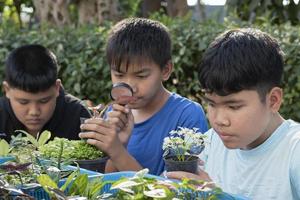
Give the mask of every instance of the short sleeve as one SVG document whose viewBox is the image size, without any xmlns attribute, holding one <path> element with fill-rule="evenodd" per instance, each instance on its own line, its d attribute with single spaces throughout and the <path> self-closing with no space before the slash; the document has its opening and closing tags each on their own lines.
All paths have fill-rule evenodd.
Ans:
<svg viewBox="0 0 300 200">
<path fill-rule="evenodd" d="M 300 155 L 299 157 L 300 149 L 300 134 L 298 134 L 297 139 L 297 141 L 293 143 L 292 149 L 291 164 L 290 172 L 290 176 L 292 187 L 292 191 L 295 198 L 296 199 L 300 199 Z"/>
<path fill-rule="evenodd" d="M 185 108 L 182 113 L 180 126 L 189 128 L 193 128 L 194 127 L 199 128 L 199 130 L 200 132 L 204 133 L 208 130 L 208 126 L 206 117 L 203 109 L 201 105 L 195 102 L 193 102 L 188 105 Z"/>
</svg>

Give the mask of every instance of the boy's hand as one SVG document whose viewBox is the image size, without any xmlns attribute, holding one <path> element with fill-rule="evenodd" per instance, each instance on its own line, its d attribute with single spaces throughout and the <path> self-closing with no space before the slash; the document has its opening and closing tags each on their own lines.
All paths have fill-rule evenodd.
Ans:
<svg viewBox="0 0 300 200">
<path fill-rule="evenodd" d="M 79 138 L 87 139 L 87 143 L 88 143 L 95 146 L 106 153 L 111 157 L 117 154 L 121 151 L 123 151 L 124 147 L 120 140 L 118 136 L 118 133 L 114 124 L 112 124 L 108 121 L 104 120 L 101 118 L 91 118 L 86 120 L 84 124 L 81 125 L 81 129 L 85 131 L 79 134 Z"/>
<path fill-rule="evenodd" d="M 114 124 L 115 124 L 118 135 L 120 140 L 124 146 L 127 146 L 127 144 L 132 132 L 134 124 L 134 120 L 133 115 L 131 111 L 127 106 L 123 106 L 118 104 L 113 104 L 112 106 L 113 110 L 107 113 L 108 118 L 107 120 Z"/>
<path fill-rule="evenodd" d="M 167 178 L 176 179 L 180 180 L 184 178 L 186 178 L 196 180 L 202 180 L 210 182 L 212 181 L 208 174 L 204 171 L 200 169 L 199 169 L 197 173 L 198 174 L 195 174 L 187 172 L 181 171 L 177 171 L 167 172 L 166 174 Z"/>
<path fill-rule="evenodd" d="M 127 107 L 116 104 L 113 105 L 113 110 L 107 114 L 107 119 L 97 118 L 91 118 L 85 121 L 85 123 L 81 125 L 81 129 L 85 131 L 79 134 L 79 137 L 87 139 L 87 143 L 95 146 L 106 153 L 111 157 L 116 156 L 125 150 L 125 146 L 127 143 L 130 137 L 134 122 L 133 121 L 133 116 L 131 110 Z"/>
</svg>

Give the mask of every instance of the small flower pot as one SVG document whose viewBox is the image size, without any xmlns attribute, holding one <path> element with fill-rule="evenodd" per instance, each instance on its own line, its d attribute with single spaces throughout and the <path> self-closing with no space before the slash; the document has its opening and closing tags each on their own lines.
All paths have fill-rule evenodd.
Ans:
<svg viewBox="0 0 300 200">
<path fill-rule="evenodd" d="M 100 173 L 104 173 L 105 169 L 105 166 L 108 159 L 108 157 L 103 157 L 105 158 L 101 158 L 92 160 L 77 160 L 74 162 L 78 163 L 79 167 L 82 168 L 89 170 L 95 171 Z"/>
<path fill-rule="evenodd" d="M 167 172 L 168 171 L 183 171 L 193 173 L 197 173 L 198 168 L 198 164 L 199 160 L 198 156 L 192 155 L 187 155 L 183 156 L 185 157 L 184 161 L 179 161 L 177 157 L 178 156 L 171 155 L 173 156 L 168 156 L 164 158 L 164 160 Z"/>
</svg>

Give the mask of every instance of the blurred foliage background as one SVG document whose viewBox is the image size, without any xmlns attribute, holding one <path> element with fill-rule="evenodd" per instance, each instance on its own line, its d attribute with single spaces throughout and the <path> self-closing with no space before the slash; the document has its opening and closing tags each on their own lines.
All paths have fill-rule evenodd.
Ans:
<svg viewBox="0 0 300 200">
<path fill-rule="evenodd" d="M 110 0 L 11 0 L 0 0 L 0 80 L 3 81 L 4 75 L 3 70 L 6 57 L 11 50 L 21 45 L 32 43 L 38 43 L 44 45 L 56 54 L 60 64 L 59 75 L 66 90 L 77 97 L 90 100 L 96 104 L 108 102 L 111 85 L 110 78 L 110 70 L 105 57 L 105 45 L 108 31 L 115 22 L 123 18 L 136 16 L 141 17 L 148 17 L 162 22 L 168 27 L 172 37 L 173 45 L 173 60 L 175 68 L 171 77 L 166 83 L 166 87 L 171 90 L 201 103 L 199 87 L 197 77 L 197 65 L 200 61 L 203 53 L 211 41 L 219 34 L 228 28 L 249 27 L 255 27 L 267 32 L 279 40 L 285 53 L 285 67 L 283 83 L 284 93 L 284 101 L 281 111 L 286 118 L 291 118 L 300 121 L 300 30 L 299 22 L 300 16 L 299 4 L 293 1 L 261 0 L 228 0 L 222 9 L 222 13 L 211 15 L 203 2 L 198 0 L 192 8 L 184 0 L 148 0 L 127 0 L 120 0 L 116 1 Z M 220 21 L 220 15 L 224 15 Z"/>
</svg>

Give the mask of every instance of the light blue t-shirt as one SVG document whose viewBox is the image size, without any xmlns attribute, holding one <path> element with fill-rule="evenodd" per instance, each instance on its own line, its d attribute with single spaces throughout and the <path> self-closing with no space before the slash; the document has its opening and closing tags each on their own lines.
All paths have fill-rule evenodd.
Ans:
<svg viewBox="0 0 300 200">
<path fill-rule="evenodd" d="M 199 104 L 181 96 L 177 94 L 172 93 L 169 98 L 163 107 L 149 119 L 141 123 L 135 124 L 132 134 L 129 140 L 127 148 L 129 153 L 145 168 L 149 168 L 149 173 L 156 175 L 160 175 L 164 169 L 163 152 L 162 147 L 163 141 L 165 137 L 169 136 L 169 132 L 172 130 L 178 129 L 178 127 L 199 128 L 199 131 L 203 133 L 207 131 L 207 121 L 204 112 L 202 108 Z"/>
<path fill-rule="evenodd" d="M 300 200 L 300 124 L 290 120 L 285 120 L 265 142 L 252 150 L 231 149 L 227 149 L 215 131 L 211 129 L 206 133 L 208 142 L 201 156 L 205 162 L 204 169 L 216 184 L 222 188 L 225 192 L 242 195 L 254 200 L 268 200 L 272 199 L 281 200 Z"/>
</svg>

